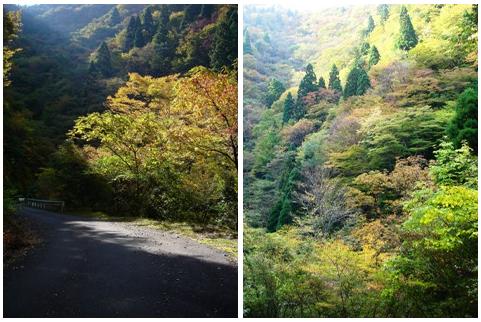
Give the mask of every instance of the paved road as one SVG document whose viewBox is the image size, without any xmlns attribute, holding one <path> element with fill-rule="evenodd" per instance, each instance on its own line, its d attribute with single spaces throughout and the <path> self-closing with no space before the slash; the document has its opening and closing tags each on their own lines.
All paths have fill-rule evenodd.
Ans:
<svg viewBox="0 0 481 322">
<path fill-rule="evenodd" d="M 20 215 L 27 217 L 41 233 L 44 241 L 23 259 L 5 269 L 4 274 L 4 317 L 237 317 L 237 267 L 228 261 L 225 255 L 208 247 L 170 233 L 145 228 L 126 223 L 98 221 L 27 208 Z"/>
</svg>

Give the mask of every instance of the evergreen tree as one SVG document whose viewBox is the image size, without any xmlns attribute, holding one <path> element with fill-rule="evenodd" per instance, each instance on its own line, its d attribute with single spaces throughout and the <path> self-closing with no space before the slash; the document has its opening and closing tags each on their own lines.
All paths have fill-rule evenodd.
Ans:
<svg viewBox="0 0 481 322">
<path fill-rule="evenodd" d="M 215 70 L 220 70 L 225 66 L 230 68 L 237 58 L 237 8 L 233 5 L 228 11 L 225 16 L 220 22 L 216 28 L 214 36 L 212 48 L 209 54 L 211 67 Z"/>
<path fill-rule="evenodd" d="M 289 92 L 284 103 L 283 122 L 283 123 L 287 123 L 289 120 L 293 118 L 295 110 L 295 103 L 292 96 L 290 92 Z"/>
<path fill-rule="evenodd" d="M 407 51 L 413 48 L 417 45 L 418 39 L 406 7 L 402 5 L 400 15 L 400 33 L 399 37 L 397 41 L 397 47 L 403 50 Z"/>
<path fill-rule="evenodd" d="M 477 123 L 478 115 L 478 100 L 476 88 L 468 88 L 459 96 L 456 102 L 455 114 L 448 127 L 447 133 L 457 148 L 461 147 L 462 141 L 466 141 L 473 150 L 477 153 L 477 136 L 478 121 Z"/>
<path fill-rule="evenodd" d="M 165 75 L 169 73 L 171 69 L 171 63 L 173 59 L 174 53 L 174 47 L 169 37 L 169 27 L 168 29 L 169 13 L 166 7 L 163 11 L 162 9 L 159 23 L 157 31 L 153 38 L 153 44 L 155 55 L 151 63 L 151 66 L 156 76 L 161 76 Z"/>
<path fill-rule="evenodd" d="M 325 89 L 326 87 L 325 81 L 323 77 L 321 76 L 318 81 L 318 88 L 322 88 Z"/>
<path fill-rule="evenodd" d="M 134 44 L 137 27 L 136 18 L 133 16 L 131 16 L 127 27 L 123 46 L 124 51 L 128 51 L 133 48 Z"/>
<path fill-rule="evenodd" d="M 243 51 L 244 54 L 252 54 L 253 52 L 252 50 L 250 37 L 247 28 L 244 34 Z"/>
<path fill-rule="evenodd" d="M 375 65 L 379 62 L 380 58 L 380 55 L 376 47 L 374 46 L 372 46 L 369 51 L 369 55 L 368 62 L 369 67 L 371 67 Z"/>
<path fill-rule="evenodd" d="M 109 23 L 114 26 L 120 23 L 121 23 L 121 18 L 118 10 L 116 6 L 115 5 L 110 14 L 110 18 Z"/>
<path fill-rule="evenodd" d="M 368 52 L 370 48 L 370 46 L 368 42 L 363 42 L 360 47 L 358 56 L 366 55 Z"/>
<path fill-rule="evenodd" d="M 388 19 L 389 15 L 389 5 L 385 4 L 382 4 L 377 7 L 377 10 L 380 17 L 381 24 L 382 24 Z"/>
<path fill-rule="evenodd" d="M 373 31 L 375 27 L 375 23 L 373 18 L 370 14 L 368 18 L 368 23 L 367 27 L 365 31 L 365 34 L 368 35 Z"/>
<path fill-rule="evenodd" d="M 363 95 L 371 86 L 369 78 L 366 71 L 362 68 L 359 68 L 358 74 L 357 77 L 356 91 L 356 95 Z"/>
<path fill-rule="evenodd" d="M 90 62 L 89 72 L 99 72 L 105 77 L 111 76 L 113 71 L 111 63 L 111 56 L 108 47 L 103 41 L 94 54 L 92 59 Z"/>
<path fill-rule="evenodd" d="M 345 86 L 343 95 L 345 99 L 346 98 L 356 95 L 357 90 L 357 86 L 360 68 L 358 66 L 354 66 L 356 67 L 352 68 L 348 75 Z"/>
<path fill-rule="evenodd" d="M 136 21 L 136 27 L 134 39 L 134 46 L 140 48 L 144 46 L 145 44 L 142 25 L 140 19 L 141 18 L 137 16 Z"/>
<path fill-rule="evenodd" d="M 363 95 L 367 90 L 370 86 L 370 82 L 368 76 L 366 72 L 360 65 L 357 65 L 349 72 L 344 90 L 344 98 L 346 98 L 357 95 Z"/>
<path fill-rule="evenodd" d="M 313 92 L 318 90 L 317 79 L 317 78 L 314 72 L 313 67 L 310 63 L 306 67 L 305 71 L 305 75 L 301 81 L 298 90 L 298 95 L 297 100 L 298 102 L 302 101 L 302 98 L 306 96 L 308 93 Z"/>
<path fill-rule="evenodd" d="M 268 85 L 267 92 L 265 99 L 265 102 L 268 107 L 271 107 L 274 102 L 279 99 L 279 98 L 285 90 L 285 88 L 283 84 L 279 81 L 278 80 L 273 78 L 274 79 L 271 79 Z"/>
<path fill-rule="evenodd" d="M 336 65 L 334 64 L 333 63 L 329 76 L 329 80 L 328 89 L 336 91 L 340 93 L 344 92 L 343 91 L 341 84 L 341 82 L 339 76 L 339 72 Z"/>
<path fill-rule="evenodd" d="M 146 42 L 150 42 L 151 39 L 155 31 L 155 28 L 152 15 L 152 7 L 150 6 L 146 8 L 143 19 L 143 27 L 146 33 L 147 38 Z"/>
</svg>

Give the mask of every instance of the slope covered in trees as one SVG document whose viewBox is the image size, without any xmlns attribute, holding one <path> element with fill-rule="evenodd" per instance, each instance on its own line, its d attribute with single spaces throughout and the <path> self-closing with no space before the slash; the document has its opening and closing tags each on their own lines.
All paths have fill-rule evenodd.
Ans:
<svg viewBox="0 0 481 322">
<path fill-rule="evenodd" d="M 316 12 L 297 12 L 279 7 L 248 6 L 244 12 L 245 24 L 244 63 L 244 196 L 244 315 L 255 317 L 477 317 L 477 5 L 380 5 L 326 8 Z"/>
<path fill-rule="evenodd" d="M 206 225 L 222 226 L 232 232 L 236 229 L 237 211 L 237 5 L 70 5 L 36 5 L 21 7 L 6 4 L 5 11 L 21 23 L 9 29 L 12 37 L 4 37 L 4 57 L 8 57 L 4 77 L 4 131 L 4 191 L 9 191 L 4 197 L 18 196 L 64 200 L 68 208 L 88 209 L 116 215 L 192 221 Z"/>
</svg>

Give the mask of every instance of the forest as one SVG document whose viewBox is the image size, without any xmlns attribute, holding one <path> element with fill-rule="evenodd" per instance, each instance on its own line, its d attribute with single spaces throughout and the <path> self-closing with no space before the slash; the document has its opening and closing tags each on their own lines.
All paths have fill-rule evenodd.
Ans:
<svg viewBox="0 0 481 322">
<path fill-rule="evenodd" d="M 244 10 L 243 50 L 244 58 L 244 317 L 478 317 L 478 258 L 477 127 L 478 5 L 381 5 L 327 7 L 319 10 L 303 11 L 277 6 L 246 6 Z"/>
<path fill-rule="evenodd" d="M 187 222 L 223 231 L 236 240 L 237 218 L 237 5 L 170 5 L 106 4 L 100 5 L 4 5 L 4 218 L 9 242 L 22 232 L 14 221 L 15 205 L 19 197 L 64 201 L 67 212 L 99 213 L 119 217 L 147 218 L 167 222 Z"/>
</svg>

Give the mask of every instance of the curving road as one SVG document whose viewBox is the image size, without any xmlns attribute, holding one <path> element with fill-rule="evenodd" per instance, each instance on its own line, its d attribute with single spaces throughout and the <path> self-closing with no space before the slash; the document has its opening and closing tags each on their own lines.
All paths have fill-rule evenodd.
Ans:
<svg viewBox="0 0 481 322">
<path fill-rule="evenodd" d="M 25 216 L 41 234 L 43 242 L 25 257 L 4 270 L 4 317 L 237 317 L 237 267 L 222 253 L 188 239 L 166 232 L 137 226 L 127 223 L 100 221 L 65 215 L 29 208 L 25 208 L 20 215 Z"/>
</svg>

